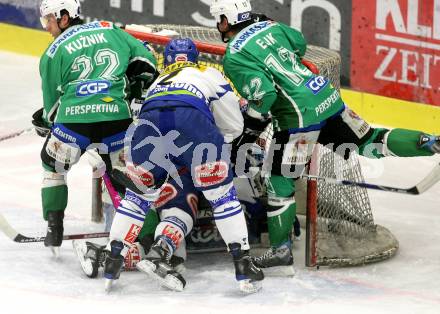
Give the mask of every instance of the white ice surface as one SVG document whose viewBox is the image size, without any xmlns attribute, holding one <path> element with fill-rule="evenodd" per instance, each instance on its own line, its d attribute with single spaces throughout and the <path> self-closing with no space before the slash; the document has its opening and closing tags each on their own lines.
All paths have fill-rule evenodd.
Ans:
<svg viewBox="0 0 440 314">
<path fill-rule="evenodd" d="M 390 229 L 400 242 L 400 248 L 396 256 L 390 260 L 364 267 L 312 270 L 304 268 L 303 243 L 297 243 L 295 251 L 297 274 L 295 278 L 266 278 L 261 293 L 244 297 L 238 293 L 229 256 L 222 254 L 190 256 L 185 277 L 188 283 L 184 293 L 174 293 L 161 289 L 138 272 L 123 273 L 111 295 L 104 294 L 104 283 L 102 279 L 89 279 L 84 276 L 68 241 L 62 244 L 62 259 L 56 262 L 42 244 L 16 244 L 0 233 L 0 313 L 122 313 L 126 312 L 146 313 L 274 313 L 440 313 L 440 183 L 419 197 L 382 192 L 369 192 L 376 222 Z M 46 225 L 41 216 L 40 194 L 41 170 L 39 155 L 43 140 L 32 133 L 23 135 L 0 143 L 0 211 L 17 230 L 26 235 L 44 235 Z M 0 136 L 29 127 L 31 114 L 42 105 L 37 58 L 0 52 L 1 91 L 0 96 Z M 65 233 L 81 233 L 91 231 L 102 231 L 103 225 L 90 223 L 91 191 L 91 170 L 86 160 L 82 161 L 71 172 L 68 179 L 70 196 L 65 221 Z M 440 160 L 437 156 L 428 158 L 390 159 L 375 161 L 362 160 L 368 181 L 405 187 L 413 185 L 425 175 Z"/>
</svg>

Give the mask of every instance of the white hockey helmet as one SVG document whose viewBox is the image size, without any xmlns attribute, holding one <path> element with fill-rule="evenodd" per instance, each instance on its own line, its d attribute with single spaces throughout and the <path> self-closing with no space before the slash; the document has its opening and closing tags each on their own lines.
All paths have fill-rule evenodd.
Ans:
<svg viewBox="0 0 440 314">
<path fill-rule="evenodd" d="M 47 18 L 50 14 L 54 15 L 57 20 L 62 17 L 61 10 L 66 10 L 69 14 L 70 18 L 74 19 L 80 16 L 80 5 L 79 0 L 42 0 L 40 7 L 40 19 L 43 27 L 45 28 L 47 24 Z"/>
<path fill-rule="evenodd" d="M 210 12 L 213 17 L 215 17 L 217 23 L 221 23 L 221 16 L 224 15 L 226 16 L 230 25 L 235 25 L 247 21 L 251 19 L 251 6 L 249 0 L 213 0 L 210 6 Z"/>
</svg>

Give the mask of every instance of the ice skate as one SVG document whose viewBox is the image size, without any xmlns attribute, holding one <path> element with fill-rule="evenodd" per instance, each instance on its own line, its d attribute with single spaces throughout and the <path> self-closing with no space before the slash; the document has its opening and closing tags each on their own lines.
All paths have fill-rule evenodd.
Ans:
<svg viewBox="0 0 440 314">
<path fill-rule="evenodd" d="M 47 213 L 47 218 L 48 224 L 46 238 L 45 236 L 44 245 L 50 248 L 54 257 L 58 259 L 60 255 L 60 247 L 62 243 L 63 237 L 63 232 L 64 230 L 63 225 L 64 211 L 52 211 Z"/>
<path fill-rule="evenodd" d="M 275 276 L 295 276 L 294 262 L 292 254 L 290 247 L 290 241 L 277 247 L 272 247 L 267 250 L 262 256 L 253 258 L 254 265 L 258 267 L 264 269 L 266 275 Z"/>
<path fill-rule="evenodd" d="M 145 259 L 138 263 L 136 267 L 141 271 L 145 273 L 150 277 L 155 280 L 161 285 L 171 290 L 180 292 L 184 289 L 186 282 L 180 273 L 176 271 L 171 262 L 171 250 L 165 240 L 159 238 L 152 246 Z M 174 259 L 174 265 L 178 267 L 180 260 Z"/>
<path fill-rule="evenodd" d="M 241 292 L 248 294 L 254 293 L 258 291 L 262 288 L 261 282 L 264 278 L 263 271 L 257 267 L 253 264 L 252 259 L 248 252 L 241 250 L 241 245 L 237 243 L 232 243 L 228 245 L 233 259 L 235 270 L 236 279 L 239 284 L 239 288 Z"/>
<path fill-rule="evenodd" d="M 99 267 L 103 267 L 105 256 L 104 250 L 105 246 L 98 245 L 90 242 L 78 241 L 72 241 L 72 245 L 84 272 L 89 278 L 95 278 L 98 274 Z"/>
<path fill-rule="evenodd" d="M 120 254 L 124 246 L 122 242 L 114 240 L 110 243 L 110 251 L 106 252 L 106 257 L 104 263 L 105 290 L 108 294 L 111 290 L 115 280 L 119 279 L 120 273 L 122 268 L 124 264 L 124 257 Z"/>
</svg>

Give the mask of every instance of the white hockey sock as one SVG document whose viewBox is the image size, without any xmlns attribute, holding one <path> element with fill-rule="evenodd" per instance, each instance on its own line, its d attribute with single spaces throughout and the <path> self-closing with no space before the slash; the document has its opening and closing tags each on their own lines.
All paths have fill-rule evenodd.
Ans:
<svg viewBox="0 0 440 314">
<path fill-rule="evenodd" d="M 241 209 L 241 204 L 237 201 L 240 211 L 235 214 L 231 216 L 223 216 L 219 218 L 216 218 L 216 209 L 214 212 L 215 222 L 218 229 L 223 239 L 227 245 L 231 243 L 240 243 L 242 250 L 249 250 L 248 233 L 245 219 L 243 211 Z M 232 207 L 236 204 L 231 204 Z"/>
<path fill-rule="evenodd" d="M 110 245 L 111 241 L 115 240 L 123 242 L 125 248 L 121 251 L 121 255 L 125 257 L 129 249 L 137 238 L 143 225 L 146 213 L 150 208 L 151 203 L 140 196 L 128 190 L 127 190 L 126 194 L 116 211 L 111 228 L 109 238 L 109 242 L 106 249 L 110 251 Z"/>
<path fill-rule="evenodd" d="M 193 226 L 193 220 L 191 216 L 182 210 L 178 208 L 169 208 L 161 211 L 160 215 L 161 221 L 156 228 L 155 235 L 155 239 L 162 237 L 169 245 L 173 250 L 173 252 L 180 248 L 181 244 L 185 245 L 184 239 L 186 235 L 190 232 Z"/>
<path fill-rule="evenodd" d="M 241 249 L 245 250 L 249 250 L 248 234 L 246 222 L 241 205 L 236 196 L 235 188 L 231 182 L 230 184 L 206 191 L 203 192 L 205 196 L 213 208 L 213 215 L 218 229 L 223 239 L 227 245 L 231 243 L 238 243 L 241 245 Z"/>
</svg>

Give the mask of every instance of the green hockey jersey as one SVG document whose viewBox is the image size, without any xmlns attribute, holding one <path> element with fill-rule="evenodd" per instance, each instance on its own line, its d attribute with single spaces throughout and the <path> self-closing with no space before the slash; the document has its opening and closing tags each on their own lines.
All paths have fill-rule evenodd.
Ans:
<svg viewBox="0 0 440 314">
<path fill-rule="evenodd" d="M 91 123 L 95 122 L 119 120 L 130 118 L 131 114 L 128 101 L 130 92 L 130 80 L 149 73 L 153 74 L 156 68 L 156 61 L 152 53 L 144 47 L 142 43 L 112 23 L 104 21 L 98 21 L 80 25 L 76 25 L 67 29 L 51 43 L 41 58 L 40 63 L 40 74 L 42 81 L 44 111 L 43 118 L 49 123 Z"/>
<path fill-rule="evenodd" d="M 337 90 L 333 88 L 328 79 L 314 74 L 300 62 L 306 51 L 306 43 L 302 33 L 284 24 L 272 21 L 261 21 L 253 24 L 243 29 L 229 42 L 223 63 L 225 73 L 242 96 L 248 99 L 252 109 L 260 113 L 271 113 L 275 131 L 297 128 L 304 128 L 317 124 L 335 114 L 343 107 L 343 103 Z"/>
</svg>

